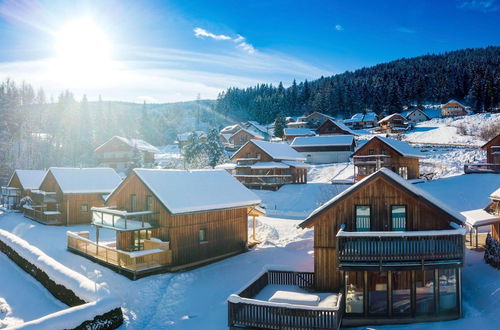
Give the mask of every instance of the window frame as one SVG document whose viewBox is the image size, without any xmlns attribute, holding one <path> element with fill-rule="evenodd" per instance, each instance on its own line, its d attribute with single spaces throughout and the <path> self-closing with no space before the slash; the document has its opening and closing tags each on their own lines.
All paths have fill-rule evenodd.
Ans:
<svg viewBox="0 0 500 330">
<path fill-rule="evenodd" d="M 356 204 L 354 207 L 354 220 L 355 230 L 356 232 L 360 231 L 363 232 L 367 232 L 371 231 L 372 225 L 371 227 L 372 220 L 371 222 L 372 216 L 372 211 L 371 213 L 372 206 L 369 204 Z M 369 228 L 366 230 L 359 230 L 358 225 L 357 215 L 357 211 L 358 207 L 368 207 L 369 211 Z"/>
<path fill-rule="evenodd" d="M 395 231 L 394 229 L 393 212 L 393 208 L 398 207 L 404 207 L 405 213 L 405 229 L 401 231 L 407 231 L 408 229 L 408 206 L 405 204 L 391 204 L 390 207 L 389 211 L 390 215 L 390 225 L 391 231 Z M 400 231 L 402 230 L 398 230 L 396 231 Z"/>
<path fill-rule="evenodd" d="M 80 212 L 83 213 L 88 213 L 89 211 L 89 204 L 87 203 L 82 203 L 80 207 Z M 85 206 L 85 211 L 83 207 Z"/>
<path fill-rule="evenodd" d="M 208 243 L 207 233 L 207 229 L 205 228 L 199 228 L 198 235 L 198 240 L 199 244 L 204 244 Z M 203 240 L 202 237 L 202 235 L 203 236 Z M 202 234 L 203 232 L 203 235 Z"/>
</svg>

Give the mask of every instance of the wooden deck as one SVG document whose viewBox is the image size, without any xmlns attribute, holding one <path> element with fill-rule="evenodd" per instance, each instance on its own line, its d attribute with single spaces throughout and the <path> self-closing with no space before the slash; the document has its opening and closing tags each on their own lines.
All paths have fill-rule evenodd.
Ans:
<svg viewBox="0 0 500 330">
<path fill-rule="evenodd" d="M 296 309 L 289 305 L 285 307 L 281 304 L 270 304 L 267 302 L 253 299 L 262 289 L 268 285 L 276 284 L 285 285 L 293 285 L 314 291 L 314 273 L 308 272 L 302 272 L 280 271 L 269 270 L 261 275 L 252 283 L 237 295 L 240 301 L 236 302 L 228 301 L 228 325 L 230 329 L 339 329 L 342 320 L 343 306 L 343 299 L 341 295 L 338 308 L 330 308 L 318 309 L 313 306 L 297 305 Z"/>
</svg>

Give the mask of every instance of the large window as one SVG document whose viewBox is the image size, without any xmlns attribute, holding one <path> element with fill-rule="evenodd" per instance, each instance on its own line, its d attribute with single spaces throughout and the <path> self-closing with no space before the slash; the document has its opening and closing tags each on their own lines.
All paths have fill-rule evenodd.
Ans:
<svg viewBox="0 0 500 330">
<path fill-rule="evenodd" d="M 424 271 L 416 271 L 416 306 L 416 310 L 417 314 L 427 314 L 434 313 L 435 309 L 434 290 L 435 283 L 434 274 L 434 270 L 428 270 Z"/>
<path fill-rule="evenodd" d="M 406 229 L 406 206 L 402 205 L 395 205 L 391 206 L 391 226 L 393 231 L 405 231 Z"/>
<path fill-rule="evenodd" d="M 456 269 L 439 269 L 439 307 L 440 313 L 455 313 L 457 310 L 457 288 L 456 273 Z"/>
<path fill-rule="evenodd" d="M 359 231 L 370 231 L 371 227 L 370 222 L 370 206 L 368 205 L 357 205 L 355 209 L 356 226 L 356 230 Z"/>
<path fill-rule="evenodd" d="M 206 233 L 207 235 L 206 228 L 205 230 L 204 228 L 199 230 L 199 242 L 202 243 L 207 242 L 207 237 Z"/>
<path fill-rule="evenodd" d="M 387 272 L 371 272 L 369 277 L 368 286 L 369 306 L 368 310 L 370 314 L 387 314 L 387 309 L 388 296 L 387 287 L 388 279 Z"/>
<path fill-rule="evenodd" d="M 411 311 L 411 271 L 402 271 L 400 272 L 396 271 L 392 273 L 392 310 L 394 314 L 409 314 Z"/>
<path fill-rule="evenodd" d="M 346 281 L 345 279 L 346 287 L 346 313 L 357 314 L 363 313 L 364 309 L 363 305 L 364 297 L 364 272 L 346 272 Z"/>
</svg>

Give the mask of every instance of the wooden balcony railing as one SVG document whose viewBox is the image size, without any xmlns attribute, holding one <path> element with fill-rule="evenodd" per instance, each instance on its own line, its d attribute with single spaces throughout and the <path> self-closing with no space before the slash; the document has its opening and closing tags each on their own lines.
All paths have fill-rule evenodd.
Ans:
<svg viewBox="0 0 500 330">
<path fill-rule="evenodd" d="M 268 185 L 272 186 L 273 185 L 280 185 L 289 184 L 293 183 L 293 177 L 291 174 L 275 175 L 266 175 L 238 174 L 234 175 L 239 181 L 245 185 L 260 185 L 264 186 Z"/>
<path fill-rule="evenodd" d="M 337 251 L 339 262 L 415 262 L 445 260 L 463 260 L 465 248 L 465 228 L 457 229 L 429 231 L 371 232 L 345 232 L 342 228 L 337 235 Z"/>
<path fill-rule="evenodd" d="M 286 329 L 339 329 L 342 318 L 344 299 L 340 293 L 337 306 L 333 307 L 323 307 L 274 303 L 253 299 L 265 286 L 274 284 L 283 285 L 291 285 L 313 290 L 314 282 L 314 273 L 306 272 L 276 271 L 269 270 L 261 275 L 247 287 L 238 294 L 230 296 L 228 300 L 228 324 L 231 329 L 235 328 Z"/>
<path fill-rule="evenodd" d="M 355 166 L 368 165 L 378 166 L 379 168 L 383 166 L 390 166 L 392 163 L 392 158 L 388 155 L 363 155 L 359 156 L 353 156 L 353 161 Z"/>
<path fill-rule="evenodd" d="M 58 225 L 63 224 L 61 216 L 61 212 L 57 211 L 49 211 L 29 206 L 24 206 L 23 210 L 24 216 L 31 219 L 44 224 L 49 225 Z"/>
<path fill-rule="evenodd" d="M 464 172 L 465 174 L 476 173 L 500 173 L 500 164 L 480 163 L 470 163 L 464 165 Z"/>
</svg>

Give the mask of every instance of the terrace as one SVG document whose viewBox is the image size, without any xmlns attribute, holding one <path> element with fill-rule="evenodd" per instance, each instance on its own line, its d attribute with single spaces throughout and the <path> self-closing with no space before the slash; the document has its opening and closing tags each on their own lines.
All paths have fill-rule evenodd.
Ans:
<svg viewBox="0 0 500 330">
<path fill-rule="evenodd" d="M 344 300 L 342 294 L 337 293 L 315 292 L 314 287 L 314 273 L 272 270 L 267 270 L 261 274 L 249 285 L 237 294 L 232 294 L 228 299 L 228 326 L 232 329 L 246 328 L 275 329 L 297 328 L 304 329 L 338 329 L 341 323 Z"/>
<path fill-rule="evenodd" d="M 58 225 L 63 224 L 63 220 L 61 217 L 60 206 L 60 202 L 55 192 L 48 192 L 40 190 L 33 190 L 32 193 L 32 205 L 26 204 L 23 207 L 24 216 L 31 219 L 46 225 Z"/>
</svg>

